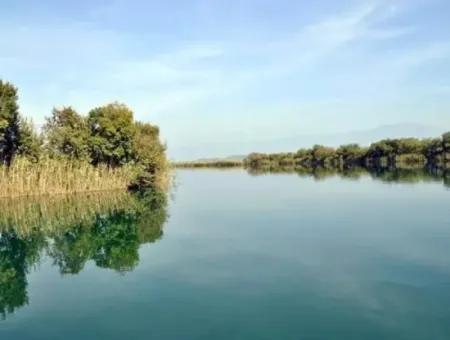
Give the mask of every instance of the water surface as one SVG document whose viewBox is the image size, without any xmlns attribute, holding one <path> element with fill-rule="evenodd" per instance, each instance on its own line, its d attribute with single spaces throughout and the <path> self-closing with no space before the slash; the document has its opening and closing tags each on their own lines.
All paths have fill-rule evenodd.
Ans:
<svg viewBox="0 0 450 340">
<path fill-rule="evenodd" d="M 4 317 L 0 322 L 0 339 L 337 339 L 450 339 L 450 192 L 447 181 L 439 176 L 413 172 L 385 172 L 369 175 L 362 172 L 340 175 L 325 173 L 294 173 L 262 174 L 236 170 L 178 170 L 177 185 L 170 197 L 137 197 L 126 195 L 93 196 L 45 201 L 2 202 L 0 250 L 0 311 Z"/>
</svg>

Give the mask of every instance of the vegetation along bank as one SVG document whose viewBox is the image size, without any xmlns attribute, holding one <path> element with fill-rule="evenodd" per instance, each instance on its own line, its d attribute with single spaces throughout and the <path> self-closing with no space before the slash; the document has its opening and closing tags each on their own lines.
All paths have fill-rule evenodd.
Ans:
<svg viewBox="0 0 450 340">
<path fill-rule="evenodd" d="M 244 161 L 244 166 L 251 168 L 269 168 L 286 167 L 309 168 L 323 167 L 326 168 L 347 168 L 352 167 L 381 168 L 389 167 L 394 168 L 423 167 L 450 168 L 450 132 L 446 132 L 441 137 L 426 139 L 407 138 L 393 139 L 386 139 L 373 143 L 368 147 L 363 147 L 356 144 L 343 145 L 337 148 L 328 147 L 320 145 L 316 145 L 309 149 L 301 149 L 296 152 L 284 153 L 273 153 L 269 154 L 259 153 L 251 153 Z"/>
<path fill-rule="evenodd" d="M 130 189 L 136 190 L 163 186 L 167 180 L 168 163 L 166 157 L 165 147 L 160 140 L 158 127 L 152 124 L 135 121 L 132 112 L 126 105 L 115 102 L 90 110 L 86 116 L 81 115 L 71 107 L 54 108 L 41 131 L 37 131 L 30 120 L 23 117 L 19 112 L 17 88 L 10 83 L 0 80 L 0 197 L 46 194 L 68 193 L 119 189 L 123 190 Z"/>
</svg>

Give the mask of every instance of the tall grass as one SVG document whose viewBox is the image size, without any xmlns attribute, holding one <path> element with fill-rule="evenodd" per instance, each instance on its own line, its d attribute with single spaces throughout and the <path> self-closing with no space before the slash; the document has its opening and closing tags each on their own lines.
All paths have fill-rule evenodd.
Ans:
<svg viewBox="0 0 450 340">
<path fill-rule="evenodd" d="M 18 158 L 8 167 L 4 166 L 0 166 L 0 197 L 8 197 L 27 196 L 47 194 L 65 194 L 81 192 L 99 191 L 119 189 L 125 190 L 136 175 L 137 169 L 130 165 L 117 168 L 111 168 L 104 166 L 93 166 L 85 162 L 45 158 L 36 163 L 32 162 L 24 158 Z"/>
</svg>

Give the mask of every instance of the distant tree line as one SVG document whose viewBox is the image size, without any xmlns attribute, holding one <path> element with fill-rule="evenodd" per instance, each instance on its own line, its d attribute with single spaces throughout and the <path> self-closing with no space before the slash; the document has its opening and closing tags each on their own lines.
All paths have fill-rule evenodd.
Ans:
<svg viewBox="0 0 450 340">
<path fill-rule="evenodd" d="M 274 153 L 270 154 L 258 153 L 251 153 L 244 161 L 245 166 L 252 168 L 277 167 L 298 167 L 309 168 L 320 167 L 331 168 L 363 166 L 364 167 L 418 167 L 416 166 L 450 167 L 450 131 L 443 134 L 440 138 L 424 139 L 411 138 L 385 139 L 374 143 L 367 147 L 363 147 L 356 144 L 343 145 L 337 148 L 328 147 L 320 145 L 316 145 L 309 149 L 301 149 L 296 152 L 290 153 Z"/>
<path fill-rule="evenodd" d="M 17 157 L 25 158 L 32 162 L 38 162 L 43 158 L 48 158 L 85 162 L 95 166 L 100 165 L 115 168 L 128 164 L 134 164 L 143 169 L 133 185 L 138 187 L 148 185 L 152 183 L 156 174 L 165 171 L 167 164 L 165 153 L 165 147 L 160 141 L 158 127 L 151 124 L 134 121 L 132 112 L 125 104 L 113 103 L 90 110 L 86 116 L 82 116 L 71 107 L 54 108 L 41 131 L 36 131 L 30 121 L 22 117 L 19 113 L 17 88 L 10 83 L 0 80 L 0 162 L 5 166 L 9 167 Z"/>
<path fill-rule="evenodd" d="M 243 163 L 241 160 L 216 160 L 212 161 L 197 161 L 177 162 L 173 164 L 173 165 L 178 168 L 231 168 L 242 167 Z"/>
</svg>

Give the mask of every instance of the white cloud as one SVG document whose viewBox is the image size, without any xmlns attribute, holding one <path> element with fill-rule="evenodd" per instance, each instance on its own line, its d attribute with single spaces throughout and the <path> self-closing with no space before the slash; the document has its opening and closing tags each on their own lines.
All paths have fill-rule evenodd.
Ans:
<svg viewBox="0 0 450 340">
<path fill-rule="evenodd" d="M 366 108 L 380 99 L 387 101 L 393 96 L 401 96 L 404 81 L 419 68 L 447 58 L 450 54 L 449 42 L 433 41 L 403 44 L 408 36 L 414 37 L 419 28 L 411 25 L 399 24 L 394 20 L 404 14 L 406 2 L 370 1 L 321 19 L 307 26 L 299 26 L 297 31 L 278 31 L 262 40 L 260 35 L 230 36 L 215 41 L 198 39 L 182 41 L 172 38 L 160 45 L 152 37 L 130 32 L 120 32 L 99 28 L 86 23 L 64 21 L 61 26 L 1 27 L 0 45 L 10 47 L 0 53 L 0 74 L 17 83 L 21 90 L 22 106 L 29 113 L 35 114 L 37 123 L 50 112 L 53 105 L 73 105 L 85 113 L 89 108 L 114 100 L 124 101 L 134 109 L 138 118 L 153 121 L 161 125 L 163 133 L 172 145 L 198 144 L 207 140 L 227 141 L 249 130 L 248 135 L 263 135 L 269 138 L 282 133 L 302 133 L 301 129 L 310 129 L 319 119 L 332 122 L 339 111 L 341 121 L 360 121 L 373 122 L 373 118 L 357 109 Z M 359 96 L 365 97 L 366 102 L 361 105 Z M 90 18 L 101 16 L 103 9 Z"/>
</svg>

